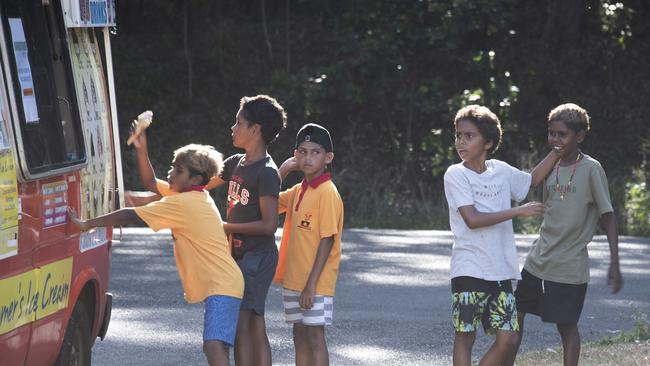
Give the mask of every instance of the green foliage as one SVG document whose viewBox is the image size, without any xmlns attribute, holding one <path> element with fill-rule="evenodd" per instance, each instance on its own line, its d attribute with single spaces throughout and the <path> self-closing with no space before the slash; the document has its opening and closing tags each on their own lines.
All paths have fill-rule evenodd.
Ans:
<svg viewBox="0 0 650 366">
<path fill-rule="evenodd" d="M 650 236 L 650 190 L 645 180 L 641 182 L 628 182 L 626 185 L 626 197 L 625 201 L 626 225 L 628 232 L 633 235 Z"/>
<path fill-rule="evenodd" d="M 650 326 L 646 315 L 642 313 L 637 309 L 634 309 L 633 317 L 635 321 L 633 328 L 628 331 L 623 331 L 614 336 L 605 337 L 595 343 L 599 345 L 606 345 L 624 342 L 641 342 L 650 340 Z"/>
<path fill-rule="evenodd" d="M 432 215 L 430 212 L 424 211 L 414 215 L 405 216 L 387 211 L 380 215 L 369 217 L 357 215 L 349 219 L 347 225 L 349 227 L 377 229 L 419 230 L 425 230 L 434 228 L 438 230 L 449 230 L 448 214 L 437 210 Z"/>
<path fill-rule="evenodd" d="M 538 217 L 518 217 L 513 220 L 513 228 L 515 232 L 523 234 L 535 234 L 539 233 L 539 229 L 541 225 L 542 219 Z"/>
<path fill-rule="evenodd" d="M 614 3 L 595 0 L 555 2 L 522 2 L 513 0 L 331 1 L 190 0 L 186 2 L 133 0 L 118 2 L 118 27 L 113 48 L 122 141 L 126 140 L 130 120 L 146 108 L 155 111 L 154 124 L 148 132 L 151 160 L 160 177 L 165 175 L 174 147 L 191 142 L 212 144 L 227 155 L 234 153 L 229 131 L 242 96 L 264 93 L 276 96 L 288 113 L 288 127 L 268 149 L 278 164 L 292 154 L 294 135 L 302 124 L 315 121 L 330 128 L 335 148 L 334 179 L 345 201 L 347 224 L 392 227 L 440 227 L 445 208 L 442 176 L 449 165 L 459 161 L 453 146 L 453 117 L 458 108 L 473 102 L 486 105 L 501 118 L 505 136 L 496 157 L 528 170 L 547 152 L 545 115 L 558 104 L 570 101 L 583 105 L 592 116 L 592 129 L 582 149 L 602 162 L 611 182 L 626 182 L 644 162 L 648 149 L 639 148 L 650 136 L 645 121 L 650 109 L 644 98 L 649 71 L 645 61 L 650 53 L 650 3 L 637 1 Z M 124 150 L 126 188 L 139 188 L 132 152 Z M 615 207 L 624 208 L 625 192 L 613 195 Z M 534 223 L 521 222 L 518 227 L 531 231 Z"/>
</svg>

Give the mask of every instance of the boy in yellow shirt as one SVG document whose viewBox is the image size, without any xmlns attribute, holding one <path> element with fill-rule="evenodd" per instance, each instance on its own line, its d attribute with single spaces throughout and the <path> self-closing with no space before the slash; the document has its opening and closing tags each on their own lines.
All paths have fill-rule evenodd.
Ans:
<svg viewBox="0 0 650 366">
<path fill-rule="evenodd" d="M 188 303 L 204 302 L 205 306 L 203 339 L 204 343 L 203 349 L 210 365 L 229 365 L 229 348 L 234 344 L 240 305 L 244 287 L 243 276 L 228 249 L 228 244 L 219 212 L 207 191 L 203 189 L 211 177 L 219 173 L 223 165 L 221 154 L 211 146 L 191 144 L 176 150 L 166 181 L 156 179 L 148 157 L 145 133 L 141 133 L 135 140 L 135 144 L 141 181 L 146 188 L 163 196 L 161 200 L 134 208 L 125 208 L 88 220 L 80 220 L 73 211 L 69 210 L 70 220 L 82 230 L 87 230 L 93 227 L 143 222 L 155 231 L 165 228 L 171 228 L 174 240 L 174 253 L 178 272 Z"/>
<path fill-rule="evenodd" d="M 279 212 L 286 215 L 275 282 L 282 282 L 285 314 L 285 320 L 289 323 L 293 323 L 293 334 L 297 366 L 306 365 L 329 365 L 329 359 L 324 326 L 332 324 L 333 299 L 340 261 L 343 218 L 343 203 L 326 167 L 333 159 L 332 141 L 329 132 L 322 126 L 315 124 L 305 124 L 297 134 L 294 156 L 283 163 L 279 170 L 283 180 L 290 171 L 299 170 L 303 172 L 304 178 L 302 182 L 281 193 L 279 197 Z"/>
</svg>

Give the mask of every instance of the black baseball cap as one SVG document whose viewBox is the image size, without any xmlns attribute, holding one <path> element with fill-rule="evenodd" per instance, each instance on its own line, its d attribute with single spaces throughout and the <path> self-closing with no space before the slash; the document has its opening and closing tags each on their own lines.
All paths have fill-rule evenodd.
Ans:
<svg viewBox="0 0 650 366">
<path fill-rule="evenodd" d="M 328 130 L 322 126 L 317 124 L 312 123 L 308 123 L 303 126 L 298 132 L 296 136 L 296 143 L 295 148 L 297 149 L 302 142 L 312 142 L 316 143 L 320 145 L 328 152 L 333 152 L 333 146 L 330 134 Z"/>
</svg>

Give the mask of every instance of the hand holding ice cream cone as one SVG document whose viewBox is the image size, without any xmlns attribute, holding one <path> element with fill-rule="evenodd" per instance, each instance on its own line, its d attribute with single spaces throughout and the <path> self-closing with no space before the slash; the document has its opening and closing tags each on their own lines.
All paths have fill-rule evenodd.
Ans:
<svg viewBox="0 0 650 366">
<path fill-rule="evenodd" d="M 127 141 L 127 145 L 131 145 L 145 129 L 149 127 L 152 122 L 153 112 L 148 110 L 139 115 L 136 120 L 133 121 L 132 127 L 131 134 Z"/>
</svg>

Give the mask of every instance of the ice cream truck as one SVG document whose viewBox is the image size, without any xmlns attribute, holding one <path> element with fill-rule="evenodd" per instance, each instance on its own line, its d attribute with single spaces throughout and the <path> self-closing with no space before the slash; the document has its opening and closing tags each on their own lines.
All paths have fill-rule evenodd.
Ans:
<svg viewBox="0 0 650 366">
<path fill-rule="evenodd" d="M 97 338 L 104 339 L 110 319 L 112 295 L 108 292 L 111 261 L 112 228 L 104 227 L 80 233 L 67 217 L 67 207 L 73 208 L 81 217 L 91 218 L 120 208 L 121 172 L 111 57 L 110 31 L 115 25 L 115 0 L 1 0 L 0 7 L 0 365 L 90 365 L 91 348 Z"/>
</svg>

